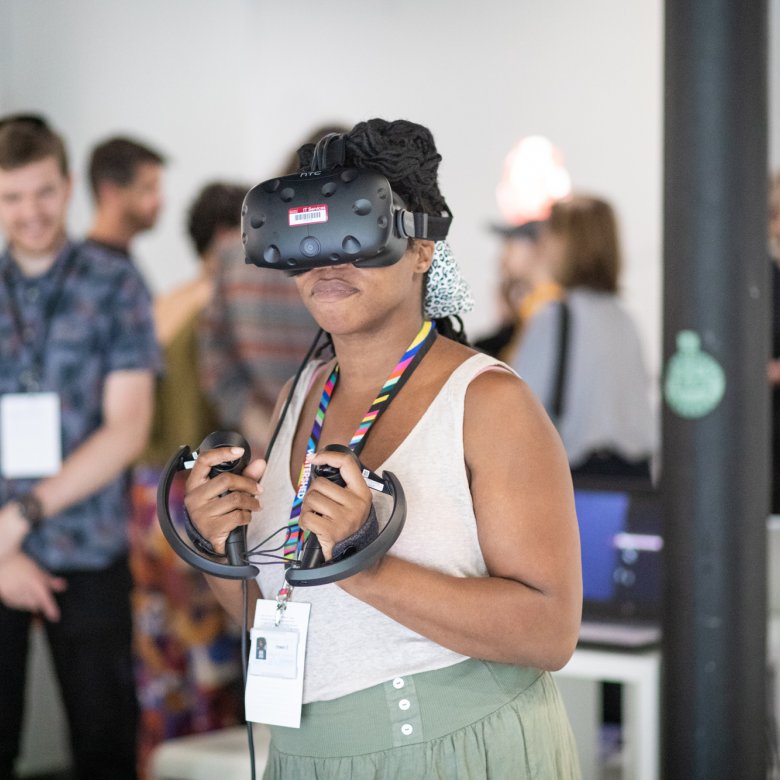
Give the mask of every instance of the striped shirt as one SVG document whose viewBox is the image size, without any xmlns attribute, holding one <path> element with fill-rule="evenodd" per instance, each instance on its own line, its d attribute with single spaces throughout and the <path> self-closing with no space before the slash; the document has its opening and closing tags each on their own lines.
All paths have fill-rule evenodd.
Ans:
<svg viewBox="0 0 780 780">
<path fill-rule="evenodd" d="M 300 298 L 294 281 L 283 272 L 244 264 L 243 253 L 221 258 L 213 298 L 200 321 L 201 381 L 217 411 L 221 424 L 228 429 L 240 429 L 243 413 L 248 404 L 257 404 L 271 411 L 285 382 L 294 375 L 317 331 L 317 326 Z"/>
</svg>

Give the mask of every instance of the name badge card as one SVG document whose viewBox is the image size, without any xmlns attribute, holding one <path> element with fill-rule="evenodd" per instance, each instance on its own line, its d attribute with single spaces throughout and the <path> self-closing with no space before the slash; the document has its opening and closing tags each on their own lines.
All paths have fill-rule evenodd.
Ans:
<svg viewBox="0 0 780 780">
<path fill-rule="evenodd" d="M 7 479 L 35 478 L 50 476 L 61 469 L 62 457 L 60 410 L 60 396 L 53 392 L 7 394 L 0 396 L 0 474 Z"/>
<path fill-rule="evenodd" d="M 300 727 L 306 642 L 311 604 L 287 601 L 280 620 L 276 622 L 277 604 L 275 600 L 259 599 L 257 603 L 254 624 L 250 632 L 250 642 L 245 700 L 246 719 L 253 722 L 296 728 Z"/>
</svg>

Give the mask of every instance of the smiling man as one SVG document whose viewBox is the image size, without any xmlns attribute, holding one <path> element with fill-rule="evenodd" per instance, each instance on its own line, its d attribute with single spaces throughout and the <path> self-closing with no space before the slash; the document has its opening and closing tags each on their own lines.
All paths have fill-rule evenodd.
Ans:
<svg viewBox="0 0 780 780">
<path fill-rule="evenodd" d="M 43 620 L 66 709 L 76 777 L 135 778 L 135 728 L 137 711 L 131 662 L 130 576 L 127 561 L 127 507 L 124 472 L 146 443 L 151 416 L 153 375 L 160 368 L 148 294 L 136 269 L 119 256 L 96 256 L 68 239 L 65 220 L 72 190 L 64 144 L 40 116 L 16 116 L 0 120 L 0 227 L 8 243 L 0 260 L 0 628 L 0 777 L 13 777 L 23 715 L 25 668 L 31 620 L 35 614 Z"/>
</svg>

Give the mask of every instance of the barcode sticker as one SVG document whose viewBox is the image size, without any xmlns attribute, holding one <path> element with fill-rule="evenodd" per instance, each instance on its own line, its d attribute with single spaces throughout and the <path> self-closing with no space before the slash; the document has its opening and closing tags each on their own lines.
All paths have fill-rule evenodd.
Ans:
<svg viewBox="0 0 780 780">
<path fill-rule="evenodd" d="M 288 210 L 288 222 L 289 226 L 304 225 L 319 223 L 323 223 L 328 221 L 328 209 L 327 204 L 318 204 L 314 205 L 294 208 Z"/>
</svg>

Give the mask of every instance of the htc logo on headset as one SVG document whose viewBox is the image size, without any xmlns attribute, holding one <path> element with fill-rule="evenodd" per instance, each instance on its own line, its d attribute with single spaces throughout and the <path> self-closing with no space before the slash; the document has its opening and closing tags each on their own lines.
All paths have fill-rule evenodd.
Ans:
<svg viewBox="0 0 780 780">
<path fill-rule="evenodd" d="M 320 176 L 322 172 L 323 171 L 309 171 L 307 172 L 302 172 L 298 175 L 302 178 L 307 177 L 311 177 Z"/>
</svg>

